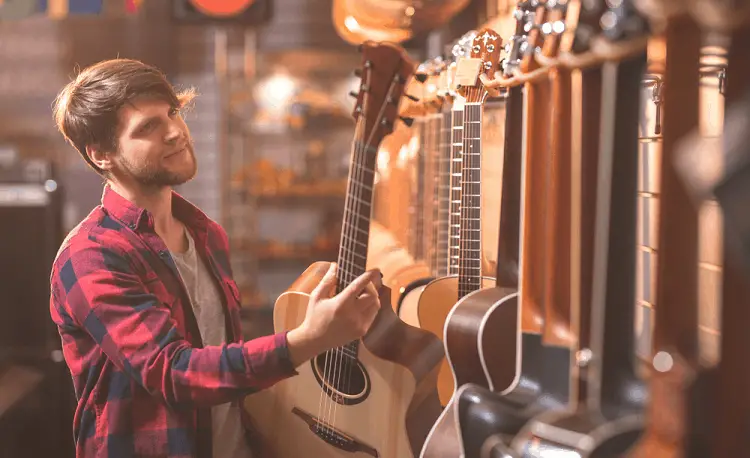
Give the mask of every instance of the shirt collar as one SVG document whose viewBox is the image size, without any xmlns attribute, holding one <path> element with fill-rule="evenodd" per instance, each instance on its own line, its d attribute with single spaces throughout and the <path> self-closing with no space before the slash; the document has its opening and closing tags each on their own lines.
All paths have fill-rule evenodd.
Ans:
<svg viewBox="0 0 750 458">
<path fill-rule="evenodd" d="M 154 222 L 153 217 L 149 211 L 144 208 L 139 207 L 119 194 L 108 185 L 105 185 L 102 197 L 102 206 L 107 213 L 119 220 L 132 229 L 136 231 L 147 228 L 153 231 L 154 227 Z M 174 216 L 191 229 L 196 229 L 202 231 L 206 229 L 209 219 L 203 212 L 175 191 L 172 189 L 172 209 Z"/>
</svg>

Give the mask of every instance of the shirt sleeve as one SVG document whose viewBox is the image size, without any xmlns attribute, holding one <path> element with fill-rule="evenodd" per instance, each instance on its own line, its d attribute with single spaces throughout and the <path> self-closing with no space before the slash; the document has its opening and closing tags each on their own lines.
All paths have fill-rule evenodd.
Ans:
<svg viewBox="0 0 750 458">
<path fill-rule="evenodd" d="M 208 406 L 224 403 L 268 387 L 296 373 L 289 356 L 285 332 L 245 342 L 195 348 L 180 334 L 167 306 L 148 290 L 124 253 L 98 246 L 89 246 L 71 251 L 67 259 L 53 274 L 58 276 L 53 293 L 78 324 L 89 334 L 113 363 L 132 377 L 149 392 L 174 407 L 189 405 Z"/>
</svg>

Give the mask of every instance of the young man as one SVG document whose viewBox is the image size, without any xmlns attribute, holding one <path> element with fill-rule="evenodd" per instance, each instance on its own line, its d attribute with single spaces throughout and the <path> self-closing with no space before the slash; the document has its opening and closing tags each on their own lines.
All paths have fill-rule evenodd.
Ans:
<svg viewBox="0 0 750 458">
<path fill-rule="evenodd" d="M 50 312 L 62 338 L 64 354 L 74 382 L 78 403 L 73 422 L 77 457 L 150 457 L 249 458 L 254 441 L 247 439 L 241 420 L 240 399 L 297 373 L 295 368 L 318 354 L 363 336 L 379 310 L 380 272 L 366 272 L 339 295 L 330 298 L 336 282 L 334 265 L 312 294 L 305 323 L 293 331 L 242 342 L 239 320 L 240 296 L 230 268 L 226 231 L 170 188 L 193 178 L 197 169 L 191 138 L 179 111 L 193 98 L 191 92 L 176 93 L 160 71 L 135 60 L 107 60 L 84 70 L 60 92 L 53 111 L 58 128 L 88 164 L 106 180 L 102 201 L 66 238 L 52 267 Z"/>
</svg>

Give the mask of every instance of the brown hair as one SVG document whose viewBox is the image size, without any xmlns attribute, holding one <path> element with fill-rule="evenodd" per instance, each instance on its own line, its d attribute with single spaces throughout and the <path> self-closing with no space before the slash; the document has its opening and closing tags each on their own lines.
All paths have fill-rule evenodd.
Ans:
<svg viewBox="0 0 750 458">
<path fill-rule="evenodd" d="M 116 131 L 118 123 L 118 112 L 121 107 L 139 97 L 145 96 L 157 98 L 166 101 L 174 108 L 182 108 L 194 98 L 195 94 L 192 89 L 177 93 L 163 73 L 156 68 L 136 60 L 126 59 L 113 59 L 100 62 L 82 70 L 75 79 L 66 85 L 56 98 L 53 110 L 55 123 L 67 141 L 75 147 L 87 163 L 100 175 L 106 176 L 106 173 L 94 164 L 86 152 L 86 146 L 97 145 L 105 151 L 117 150 Z"/>
</svg>

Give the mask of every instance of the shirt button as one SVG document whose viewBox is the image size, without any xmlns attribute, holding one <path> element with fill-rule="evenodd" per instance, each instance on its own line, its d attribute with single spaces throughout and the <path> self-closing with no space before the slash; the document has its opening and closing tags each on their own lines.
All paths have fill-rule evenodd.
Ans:
<svg viewBox="0 0 750 458">
<path fill-rule="evenodd" d="M 130 229 L 135 230 L 136 228 L 136 224 L 134 223 L 132 223 L 128 225 Z"/>
</svg>

